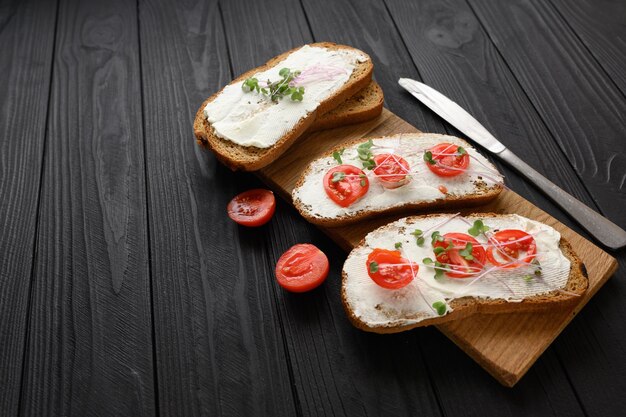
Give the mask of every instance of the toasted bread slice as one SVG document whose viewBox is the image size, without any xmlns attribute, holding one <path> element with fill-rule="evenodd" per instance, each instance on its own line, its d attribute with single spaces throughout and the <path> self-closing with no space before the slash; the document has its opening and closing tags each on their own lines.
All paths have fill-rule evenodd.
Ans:
<svg viewBox="0 0 626 417">
<path fill-rule="evenodd" d="M 439 207 L 450 208 L 483 204 L 497 197 L 503 188 L 503 179 L 495 167 L 464 140 L 447 135 L 420 133 L 412 133 L 373 138 L 373 153 L 392 153 L 408 161 L 411 179 L 409 183 L 393 190 L 384 189 L 373 171 L 364 169 L 369 181 L 369 188 L 366 194 L 359 200 L 347 207 L 342 207 L 333 202 L 324 192 L 323 179 L 328 170 L 340 164 L 332 156 L 334 151 L 342 152 L 342 163 L 362 167 L 362 163 L 358 154 L 358 146 L 368 141 L 365 138 L 349 142 L 310 163 L 301 176 L 292 192 L 293 203 L 302 216 L 312 223 L 330 227 L 340 226 L 382 214 L 420 210 L 427 210 Z M 423 159 L 424 152 L 440 142 L 462 146 L 470 156 L 470 162 L 467 171 L 452 177 L 440 177 L 431 172 Z"/>
<path fill-rule="evenodd" d="M 380 86 L 373 80 L 367 86 L 345 101 L 335 108 L 317 118 L 307 132 L 312 132 L 347 125 L 361 123 L 373 119 L 381 114 L 384 101 L 384 95 Z"/>
<path fill-rule="evenodd" d="M 477 213 L 464 217 L 446 214 L 415 216 L 401 219 L 370 232 L 359 245 L 352 250 L 344 265 L 342 276 L 342 302 L 352 324 L 362 330 L 379 333 L 393 333 L 464 318 L 477 313 L 497 313 L 539 311 L 571 306 L 578 302 L 587 289 L 588 281 L 583 263 L 568 243 L 559 233 L 549 226 L 517 215 L 488 213 Z M 432 260 L 436 259 L 431 242 L 431 234 L 436 228 L 442 235 L 451 231 L 464 233 L 476 219 L 481 219 L 485 225 L 491 225 L 491 231 L 507 228 L 520 228 L 534 236 L 537 248 L 536 257 L 539 264 L 523 264 L 515 268 L 502 268 L 464 278 L 450 278 L 445 275 L 435 278 L 433 264 L 425 264 L 421 257 L 427 254 Z M 402 257 L 417 264 L 416 277 L 406 287 L 396 290 L 388 290 L 377 285 L 369 276 L 367 270 L 367 256 L 375 248 L 395 250 L 395 242 L 401 242 Z M 425 241 L 420 248 L 412 232 L 416 229 L 423 230 Z M 441 316 L 431 305 L 441 301 L 445 306 L 445 312 Z M 488 250 L 490 246 L 485 235 L 476 237 Z M 486 260 L 485 271 L 494 267 Z"/>
<path fill-rule="evenodd" d="M 194 132 L 198 142 L 209 147 L 215 154 L 218 159 L 234 170 L 255 171 L 267 165 L 276 159 L 292 145 L 294 141 L 306 131 L 315 121 L 318 116 L 330 111 L 362 89 L 370 83 L 373 70 L 373 64 L 370 57 L 363 52 L 351 47 L 327 42 L 310 44 L 309 46 L 337 50 L 346 49 L 356 51 L 366 57 L 366 61 L 357 64 L 347 81 L 342 87 L 320 103 L 317 108 L 298 121 L 295 126 L 285 134 L 272 146 L 265 148 L 260 148 L 253 146 L 243 146 L 229 140 L 221 138 L 217 135 L 205 116 L 204 111 L 206 105 L 216 99 L 223 90 L 208 98 L 199 108 L 194 123 Z M 248 71 L 232 81 L 229 85 L 240 83 L 255 74 L 277 66 L 292 53 L 301 48 L 299 47 L 286 52 L 272 59 L 262 66 Z"/>
</svg>

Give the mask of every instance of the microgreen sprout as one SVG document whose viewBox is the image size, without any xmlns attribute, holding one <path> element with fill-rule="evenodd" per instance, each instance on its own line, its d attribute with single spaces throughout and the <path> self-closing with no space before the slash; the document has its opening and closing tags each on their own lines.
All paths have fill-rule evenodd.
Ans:
<svg viewBox="0 0 626 417">
<path fill-rule="evenodd" d="M 416 229 L 415 231 L 410 234 L 414 235 L 416 238 L 416 242 L 419 247 L 423 246 L 424 242 L 423 231 L 419 229 Z"/>
<path fill-rule="evenodd" d="M 331 181 L 334 183 L 338 182 L 344 179 L 346 175 L 343 171 L 338 171 L 333 173 L 333 176 Z"/>
<path fill-rule="evenodd" d="M 396 242 L 394 245 L 395 249 L 399 249 L 402 248 L 402 243 L 400 242 Z"/>
<path fill-rule="evenodd" d="M 427 257 L 422 259 L 422 263 L 425 265 L 429 266 L 434 265 L 432 266 L 435 272 L 435 279 L 438 279 L 442 277 L 444 273 L 444 269 L 446 266 L 442 263 L 438 261 L 433 261 L 431 258 Z"/>
<path fill-rule="evenodd" d="M 279 71 L 279 75 L 283 78 L 272 83 L 269 79 L 264 87 L 260 85 L 258 79 L 253 77 L 245 80 L 242 85 L 242 89 L 246 92 L 256 91 L 258 93 L 269 97 L 272 102 L 277 102 L 286 96 L 290 97 L 292 101 L 302 101 L 305 91 L 304 87 L 300 87 L 291 85 L 292 81 L 300 74 L 300 71 L 292 71 L 288 68 L 283 68 Z"/>
<path fill-rule="evenodd" d="M 464 155 L 468 153 L 467 152 L 463 147 L 459 146 L 457 149 L 457 153 L 460 155 Z"/>
<path fill-rule="evenodd" d="M 437 312 L 437 314 L 441 316 L 445 314 L 447 310 L 446 303 L 442 301 L 437 301 L 432 304 L 433 309 Z"/>
<path fill-rule="evenodd" d="M 370 273 L 374 273 L 378 272 L 379 266 L 378 268 L 378 263 L 374 261 L 371 261 L 369 265 L 369 269 Z"/>
<path fill-rule="evenodd" d="M 479 235 L 480 234 L 484 233 L 490 229 L 488 226 L 484 225 L 482 220 L 478 219 L 479 220 L 474 221 L 473 226 L 468 229 L 468 233 L 473 236 L 475 237 Z"/>
<path fill-rule="evenodd" d="M 334 151 L 332 155 L 334 159 L 339 163 L 337 164 L 341 164 L 343 163 L 342 160 L 341 156 L 342 156 L 345 150 L 346 149 L 341 149 L 337 151 Z"/>
<path fill-rule="evenodd" d="M 372 138 L 366 142 L 359 145 L 357 149 L 358 155 L 362 163 L 363 167 L 370 170 L 374 168 L 377 165 L 373 159 L 373 154 L 371 150 L 373 143 Z"/>
<path fill-rule="evenodd" d="M 431 244 L 434 246 L 436 242 L 445 240 L 444 239 L 443 236 L 442 237 L 439 231 L 434 231 L 431 235 Z"/>
<path fill-rule="evenodd" d="M 473 247 L 472 243 L 468 242 L 467 243 L 464 249 L 460 250 L 459 253 L 463 258 L 469 261 L 475 260 L 472 254 L 473 248 Z"/>
<path fill-rule="evenodd" d="M 436 164 L 436 162 L 433 158 L 432 153 L 431 151 L 426 151 L 423 157 L 424 161 L 428 162 L 429 164 L 434 165 Z"/>
</svg>

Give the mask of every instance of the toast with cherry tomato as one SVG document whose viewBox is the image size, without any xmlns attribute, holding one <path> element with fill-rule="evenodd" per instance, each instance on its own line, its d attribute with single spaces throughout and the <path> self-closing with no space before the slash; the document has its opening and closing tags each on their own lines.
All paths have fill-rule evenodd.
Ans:
<svg viewBox="0 0 626 417">
<path fill-rule="evenodd" d="M 583 263 L 566 240 L 551 226 L 514 214 L 476 213 L 465 216 L 454 214 L 438 214 L 407 217 L 379 228 L 369 233 L 347 258 L 342 271 L 342 302 L 351 322 L 360 329 L 378 333 L 393 333 L 463 318 L 478 313 L 503 313 L 547 310 L 572 306 L 579 301 L 588 288 L 588 280 Z"/>
<path fill-rule="evenodd" d="M 248 86 L 248 80 L 255 80 L 255 85 L 249 84 L 253 90 L 250 94 L 250 98 L 256 98 L 254 88 L 266 80 L 257 80 L 252 76 L 278 66 L 293 53 L 303 47 L 298 47 L 277 56 L 266 63 L 243 74 L 203 102 L 196 114 L 193 127 L 195 136 L 198 143 L 211 149 L 219 160 L 233 170 L 253 171 L 258 170 L 274 161 L 292 145 L 302 134 L 311 129 L 319 130 L 345 124 L 357 123 L 378 116 L 382 110 L 382 90 L 376 83 L 372 84 L 373 63 L 368 55 L 352 47 L 328 42 L 310 44 L 305 46 L 335 50 L 343 50 L 356 51 L 367 59 L 358 63 L 346 82 L 341 87 L 327 98 L 321 101 L 316 108 L 309 112 L 285 132 L 276 143 L 268 147 L 245 146 L 219 136 L 205 114 L 206 106 L 213 101 L 228 87 L 234 85 Z M 261 84 L 257 94 L 267 93 L 268 87 Z M 273 94 L 267 101 L 274 104 L 277 100 Z M 295 94 L 307 94 L 306 89 Z M 359 92 L 364 93 L 350 101 Z M 302 95 L 294 97 L 302 101 Z M 346 102 L 344 107 L 336 109 Z M 281 98 L 282 101 L 290 98 Z M 289 72 L 290 68 L 284 68 Z"/>
<path fill-rule="evenodd" d="M 330 227 L 343 225 L 378 215 L 401 211 L 428 210 L 440 207 L 448 208 L 483 204 L 497 197 L 504 187 L 503 178 L 494 165 L 481 155 L 467 141 L 447 135 L 419 133 L 412 133 L 351 141 L 311 162 L 302 174 L 292 193 L 294 205 L 303 217 L 312 223 Z"/>
</svg>

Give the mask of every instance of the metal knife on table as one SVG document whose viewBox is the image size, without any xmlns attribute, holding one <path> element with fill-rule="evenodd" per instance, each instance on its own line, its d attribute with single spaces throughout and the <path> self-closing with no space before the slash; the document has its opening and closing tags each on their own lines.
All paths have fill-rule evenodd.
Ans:
<svg viewBox="0 0 626 417">
<path fill-rule="evenodd" d="M 541 189 L 549 197 L 568 213 L 582 226 L 599 241 L 609 248 L 616 249 L 626 246 L 626 231 L 584 204 L 563 190 L 531 167 L 509 150 L 472 116 L 457 104 L 442 94 L 427 85 L 408 78 L 400 78 L 399 84 L 438 115 L 483 147 L 506 162 Z"/>
</svg>

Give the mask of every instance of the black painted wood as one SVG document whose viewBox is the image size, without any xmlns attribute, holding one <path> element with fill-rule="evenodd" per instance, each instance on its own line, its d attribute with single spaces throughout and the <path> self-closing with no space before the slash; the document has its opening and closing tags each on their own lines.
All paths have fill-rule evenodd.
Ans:
<svg viewBox="0 0 626 417">
<path fill-rule="evenodd" d="M 191 127 L 195 113 L 202 101 L 232 78 L 219 10 L 217 2 L 187 2 L 141 1 L 139 5 L 150 229 L 157 372 L 160 415 L 165 416 L 210 415 L 292 415 L 299 412 L 293 396 L 288 362 L 273 293 L 273 271 L 267 263 L 265 240 L 267 228 L 252 230 L 241 228 L 226 218 L 226 203 L 238 192 L 251 186 L 249 175 L 233 174 L 195 143 Z"/>
<path fill-rule="evenodd" d="M 576 1 L 558 0 L 552 0 L 557 12 L 564 18 L 575 34 L 583 43 L 615 83 L 624 95 L 626 95 L 626 73 L 624 69 L 626 65 L 626 2 L 619 0 L 580 0 Z"/>
<path fill-rule="evenodd" d="M 143 161 L 139 67 L 135 5 L 124 2 L 84 2 L 62 0 L 60 6 L 47 130 L 48 134 L 43 176 L 36 255 L 21 404 L 21 415 L 67 415 L 96 416 L 119 415 L 151 415 L 155 413 L 154 377 L 152 356 L 147 226 Z"/>
<path fill-rule="evenodd" d="M 0 414 L 13 415 L 17 413 L 19 400 L 25 342 L 29 292 L 31 281 L 41 167 L 42 162 L 54 37 L 56 10 L 56 1 L 40 5 L 35 1 L 14 1 L 1 5 L 0 10 L 0 124 L 0 380 L 2 384 L 0 391 Z"/>
<path fill-rule="evenodd" d="M 626 212 L 622 209 L 626 204 L 626 155 L 624 151 L 624 137 L 626 133 L 626 96 L 622 95 L 588 51 L 549 3 L 523 0 L 509 2 L 496 10 L 486 1 L 470 1 L 473 7 L 498 51 L 502 55 L 559 146 L 584 182 L 595 202 L 609 218 L 622 227 L 626 227 Z"/>
</svg>

